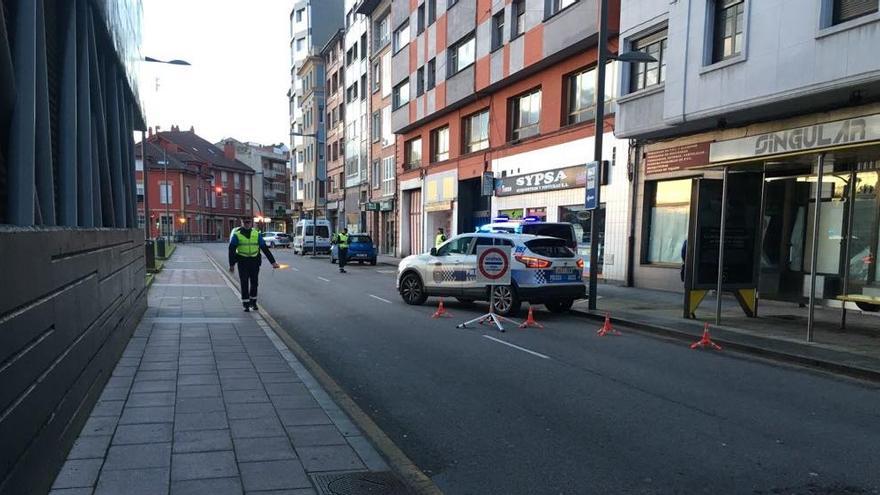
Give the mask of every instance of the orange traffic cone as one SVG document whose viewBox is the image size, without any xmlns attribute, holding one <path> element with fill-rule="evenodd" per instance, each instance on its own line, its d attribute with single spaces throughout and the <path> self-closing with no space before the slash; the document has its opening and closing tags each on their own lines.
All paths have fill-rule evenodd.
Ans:
<svg viewBox="0 0 880 495">
<path fill-rule="evenodd" d="M 722 350 L 721 346 L 718 345 L 712 341 L 709 332 L 709 324 L 708 322 L 704 324 L 704 328 L 702 336 L 700 340 L 694 343 L 690 347 L 691 349 L 695 349 L 698 347 L 703 348 L 710 347 L 717 350 Z"/>
<path fill-rule="evenodd" d="M 519 328 L 536 327 L 540 329 L 544 329 L 543 325 L 539 324 L 534 318 L 533 309 L 530 305 L 529 308 L 527 318 L 523 323 L 519 325 Z"/>
<path fill-rule="evenodd" d="M 621 335 L 621 333 L 613 328 L 610 318 L 610 314 L 606 312 L 605 320 L 603 325 L 597 332 L 597 336 L 605 336 L 609 334 L 614 335 Z"/>
<path fill-rule="evenodd" d="M 433 313 L 432 318 L 451 317 L 452 315 L 446 310 L 444 306 L 443 300 L 441 297 L 439 303 L 437 310 Z"/>
</svg>

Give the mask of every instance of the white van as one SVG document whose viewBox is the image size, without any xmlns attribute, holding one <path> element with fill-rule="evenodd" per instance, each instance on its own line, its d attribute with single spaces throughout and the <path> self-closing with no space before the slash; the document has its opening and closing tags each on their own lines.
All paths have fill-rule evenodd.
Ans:
<svg viewBox="0 0 880 495">
<path fill-rule="evenodd" d="M 314 252 L 314 245 L 318 248 L 315 250 L 319 253 L 330 253 L 331 226 L 330 221 L 319 219 L 316 226 L 314 220 L 301 220 L 297 222 L 294 229 L 293 246 L 294 253 L 302 255 Z"/>
</svg>

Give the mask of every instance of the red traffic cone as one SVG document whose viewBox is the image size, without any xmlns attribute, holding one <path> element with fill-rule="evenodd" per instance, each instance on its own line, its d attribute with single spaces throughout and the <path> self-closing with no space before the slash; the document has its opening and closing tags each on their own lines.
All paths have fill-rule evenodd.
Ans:
<svg viewBox="0 0 880 495">
<path fill-rule="evenodd" d="M 722 348 L 711 340 L 709 332 L 709 323 L 705 323 L 703 333 L 701 339 L 690 346 L 691 350 L 692 349 L 709 347 L 717 350 L 721 350 Z"/>
<path fill-rule="evenodd" d="M 520 330 L 521 329 L 529 327 L 536 327 L 540 329 L 544 329 L 543 325 L 542 325 L 535 320 L 533 312 L 533 309 L 530 305 L 529 308 L 527 318 L 523 323 L 519 325 Z"/>
<path fill-rule="evenodd" d="M 610 314 L 606 312 L 605 320 L 603 325 L 597 332 L 597 336 L 605 336 L 609 334 L 614 335 L 621 335 L 621 333 L 613 328 L 610 318 Z"/>
<path fill-rule="evenodd" d="M 443 300 L 441 297 L 439 303 L 437 310 L 433 313 L 432 318 L 451 317 L 452 315 L 446 310 L 444 306 Z"/>
</svg>

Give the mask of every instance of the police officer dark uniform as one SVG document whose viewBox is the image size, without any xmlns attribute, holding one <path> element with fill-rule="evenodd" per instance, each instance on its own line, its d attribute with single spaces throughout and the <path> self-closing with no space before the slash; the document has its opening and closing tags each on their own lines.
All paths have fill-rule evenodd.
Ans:
<svg viewBox="0 0 880 495">
<path fill-rule="evenodd" d="M 259 230 L 252 228 L 252 219 L 244 216 L 241 220 L 241 227 L 234 228 L 230 236 L 228 252 L 229 256 L 229 271 L 234 273 L 235 265 L 238 264 L 239 270 L 241 300 L 245 312 L 257 309 L 257 298 L 259 271 L 261 261 L 260 250 L 270 262 L 273 268 L 278 268 L 276 261 L 266 245 Z"/>
<path fill-rule="evenodd" d="M 340 273 L 346 273 L 345 267 L 349 245 L 349 237 L 347 229 L 345 228 L 335 236 L 335 242 L 337 246 L 338 254 L 338 264 Z"/>
</svg>

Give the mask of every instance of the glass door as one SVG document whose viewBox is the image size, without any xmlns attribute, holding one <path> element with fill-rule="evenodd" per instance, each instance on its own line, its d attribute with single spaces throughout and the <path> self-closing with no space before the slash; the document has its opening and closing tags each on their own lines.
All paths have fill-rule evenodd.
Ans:
<svg viewBox="0 0 880 495">
<path fill-rule="evenodd" d="M 849 282 L 848 289 L 849 293 L 861 293 L 865 286 L 877 285 L 880 278 L 880 270 L 876 261 L 877 253 L 880 248 L 880 240 L 878 236 L 878 197 L 877 189 L 880 181 L 880 174 L 876 171 L 864 171 L 855 174 L 852 212 L 852 229 L 848 236 L 849 248 Z"/>
</svg>

